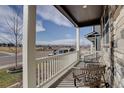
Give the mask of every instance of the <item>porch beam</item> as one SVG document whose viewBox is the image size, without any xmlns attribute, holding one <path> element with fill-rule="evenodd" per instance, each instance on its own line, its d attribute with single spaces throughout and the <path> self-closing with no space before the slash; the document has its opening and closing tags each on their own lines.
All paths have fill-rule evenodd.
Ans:
<svg viewBox="0 0 124 93">
<path fill-rule="evenodd" d="M 24 21 L 23 26 L 24 26 L 23 31 L 23 87 L 25 88 L 29 88 L 36 87 L 36 76 L 35 61 L 35 42 L 36 26 L 36 6 L 32 5 L 25 5 L 23 9 L 23 21 L 24 19 L 23 23 Z"/>
</svg>

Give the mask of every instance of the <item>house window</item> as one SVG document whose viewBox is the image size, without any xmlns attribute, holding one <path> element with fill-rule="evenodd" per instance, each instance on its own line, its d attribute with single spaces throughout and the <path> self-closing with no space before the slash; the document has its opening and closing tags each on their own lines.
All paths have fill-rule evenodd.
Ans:
<svg viewBox="0 0 124 93">
<path fill-rule="evenodd" d="M 108 22 L 105 28 L 106 40 L 106 42 L 104 43 L 109 44 L 109 22 Z"/>
<path fill-rule="evenodd" d="M 103 29 L 104 27 L 103 32 L 103 42 L 104 40 L 103 44 L 104 42 L 104 47 L 106 50 L 107 52 L 108 50 L 109 46 L 108 48 L 109 42 L 109 19 L 108 14 L 109 16 L 108 12 L 108 8 L 106 8 L 104 17 L 103 18 Z"/>
</svg>

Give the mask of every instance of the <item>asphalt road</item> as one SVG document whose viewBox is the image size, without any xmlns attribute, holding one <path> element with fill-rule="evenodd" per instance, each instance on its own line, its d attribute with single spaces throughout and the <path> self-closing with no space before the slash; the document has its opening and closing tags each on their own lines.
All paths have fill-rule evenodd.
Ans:
<svg viewBox="0 0 124 93">
<path fill-rule="evenodd" d="M 0 52 L 0 57 L 9 56 L 9 54 L 1 53 Z"/>
<path fill-rule="evenodd" d="M 13 55 L 9 55 L 1 53 L 0 54 L 0 67 L 3 66 L 10 65 L 15 63 L 15 56 Z M 47 56 L 50 52 L 37 52 L 36 54 L 36 58 L 39 58 Z M 17 60 L 18 58 L 18 63 L 22 62 L 22 55 L 20 55 L 22 54 L 18 55 Z"/>
</svg>

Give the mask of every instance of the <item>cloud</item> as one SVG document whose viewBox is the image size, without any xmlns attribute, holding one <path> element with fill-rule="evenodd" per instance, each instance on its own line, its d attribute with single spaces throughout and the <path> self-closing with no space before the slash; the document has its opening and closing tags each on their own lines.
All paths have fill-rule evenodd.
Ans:
<svg viewBox="0 0 124 93">
<path fill-rule="evenodd" d="M 58 40 L 55 40 L 50 42 L 46 41 L 37 41 L 36 44 L 47 45 L 76 45 L 76 40 L 74 39 L 62 39 Z M 90 41 L 85 38 L 81 38 L 83 39 L 80 39 L 80 45 L 90 45 L 92 43 Z"/>
<path fill-rule="evenodd" d="M 13 16 L 14 12 L 14 10 L 8 6 L 4 6 L 6 5 L 2 6 L 1 4 L 0 9 L 0 19 L 10 16 Z"/>
<path fill-rule="evenodd" d="M 71 38 L 73 36 L 70 34 L 65 34 L 65 38 Z"/>
<path fill-rule="evenodd" d="M 75 39 L 64 39 L 60 40 L 56 40 L 51 42 L 51 44 L 56 45 L 75 45 L 76 44 Z"/>
<path fill-rule="evenodd" d="M 37 13 L 39 15 L 45 20 L 48 20 L 56 24 L 61 26 L 72 27 L 72 24 L 58 11 L 57 10 L 54 6 L 38 6 Z M 2 42 L 4 42 L 2 41 L 7 42 L 6 39 L 3 38 L 10 38 L 11 41 L 10 34 L 7 33 L 8 30 L 7 27 L 5 20 L 6 21 L 5 17 L 6 19 L 9 16 L 13 16 L 16 12 L 13 10 L 14 9 L 8 6 L 0 6 L 0 39 Z M 65 37 L 65 39 L 56 40 L 49 42 L 51 41 L 39 41 L 35 42 L 38 44 L 49 45 L 47 44 L 55 45 L 59 45 L 63 44 L 64 45 L 75 45 L 76 43 L 75 44 L 75 39 L 68 39 L 72 37 L 71 36 L 70 34 L 66 34 Z M 43 25 L 42 20 L 38 19 L 36 22 L 36 30 L 37 32 L 44 31 L 46 30 Z M 86 40 L 88 39 L 82 38 L 81 39 L 81 45 L 83 44 L 85 45 L 90 44 L 90 41 Z M 19 17 L 19 21 L 21 25 L 23 21 L 21 16 L 17 16 Z M 8 22 L 11 22 L 9 19 Z"/>
<path fill-rule="evenodd" d="M 7 38 L 11 38 L 9 34 L 1 33 L 0 34 L 0 43 L 7 43 L 12 42 L 8 40 L 12 40 Z"/>
<path fill-rule="evenodd" d="M 87 39 L 83 37 L 82 39 L 81 37 L 80 44 L 83 45 L 91 45 L 91 42 Z"/>
<path fill-rule="evenodd" d="M 1 35 L 0 39 L 3 41 L 1 42 L 7 42 L 7 40 L 6 39 L 9 38 L 11 39 L 12 39 L 12 36 L 11 37 L 11 38 L 10 37 L 10 33 L 12 35 L 12 30 L 11 32 L 10 30 L 10 27 L 9 27 L 10 24 L 13 28 L 14 22 L 12 21 L 13 19 L 11 18 L 14 18 L 15 14 L 16 16 L 18 10 L 16 11 L 14 10 L 15 9 L 9 6 L 7 6 L 3 5 L 5 6 L 0 6 L 0 37 Z M 42 20 L 41 21 L 40 19 L 36 21 L 36 31 L 38 32 L 47 30 L 43 27 Z M 23 19 L 22 15 L 23 15 L 21 11 L 20 10 L 20 14 L 18 17 L 18 21 L 20 21 L 18 23 L 20 27 L 23 26 Z M 22 30 L 24 29 L 21 29 L 20 33 L 22 33 Z M 2 39 L 2 37 L 7 38 L 5 39 Z M 22 9 L 22 7 L 19 7 L 19 9 Z M 9 25 L 8 24 L 9 22 Z"/>
<path fill-rule="evenodd" d="M 36 31 L 39 32 L 47 30 L 43 27 L 42 21 L 38 20 L 36 22 Z"/>
<path fill-rule="evenodd" d="M 0 6 L 0 26 L 2 30 L 3 28 L 3 31 L 6 27 L 6 21 L 8 21 L 10 20 L 6 20 L 9 18 L 7 17 L 13 16 L 14 12 L 9 6 Z"/>
<path fill-rule="evenodd" d="M 52 22 L 60 26 L 73 27 L 73 26 L 68 19 L 61 14 L 54 6 L 48 5 L 44 6 L 46 5 L 41 5 L 43 6 L 37 6 L 37 14 L 45 20 L 51 21 Z"/>
<path fill-rule="evenodd" d="M 75 40 L 73 39 L 63 39 L 59 40 L 55 40 L 50 42 L 51 41 L 36 41 L 36 44 L 41 45 L 75 45 Z"/>
<path fill-rule="evenodd" d="M 20 29 L 20 32 L 21 33 L 22 33 L 22 29 L 21 29 L 19 28 L 23 28 L 22 27 L 23 23 L 22 15 L 17 15 L 17 13 L 12 7 L 8 6 L 0 6 L 0 38 L 1 42 L 11 42 L 11 43 L 15 41 L 14 38 L 14 31 L 11 30 L 14 28 L 14 21 L 12 20 L 16 20 L 13 18 L 18 18 L 18 31 L 19 29 Z"/>
<path fill-rule="evenodd" d="M 39 45 L 51 45 L 51 42 L 45 41 L 36 41 L 36 44 Z"/>
</svg>

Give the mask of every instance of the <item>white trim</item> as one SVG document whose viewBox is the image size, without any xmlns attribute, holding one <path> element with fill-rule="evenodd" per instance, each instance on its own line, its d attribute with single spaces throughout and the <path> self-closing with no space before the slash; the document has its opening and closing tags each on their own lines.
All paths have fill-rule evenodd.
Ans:
<svg viewBox="0 0 124 93">
<path fill-rule="evenodd" d="M 80 28 L 76 28 L 76 51 L 79 51 L 80 49 Z"/>
<path fill-rule="evenodd" d="M 24 9 L 23 12 L 24 12 L 23 15 L 24 24 L 23 35 L 23 87 L 26 88 L 36 87 L 36 74 L 35 59 L 35 42 L 36 26 L 36 6 L 34 5 L 25 5 L 23 9 Z"/>
<path fill-rule="evenodd" d="M 76 45 L 77 57 L 77 61 L 79 61 L 80 57 L 80 28 L 77 27 L 76 30 Z"/>
</svg>

